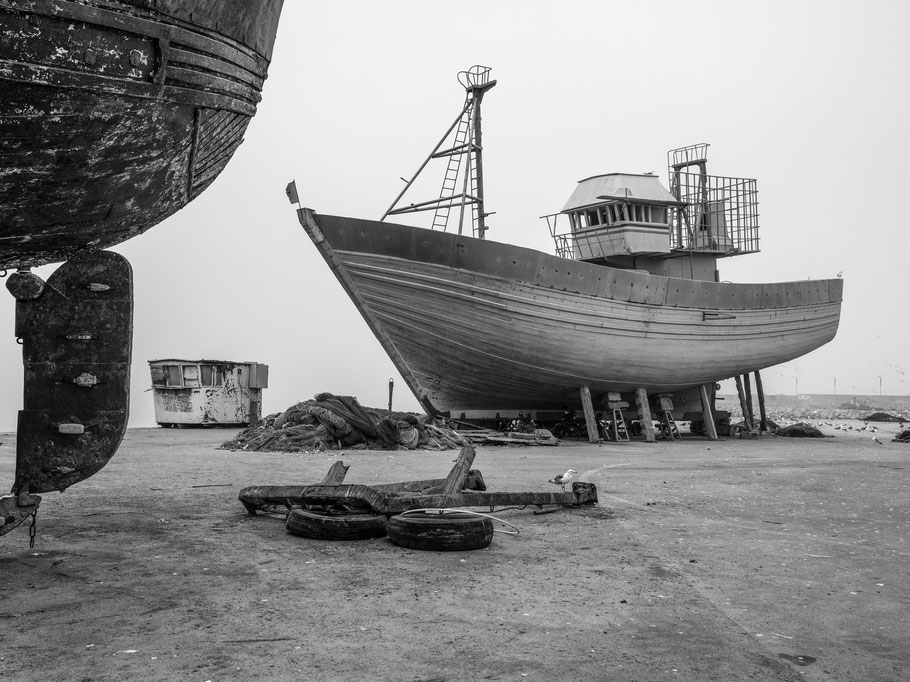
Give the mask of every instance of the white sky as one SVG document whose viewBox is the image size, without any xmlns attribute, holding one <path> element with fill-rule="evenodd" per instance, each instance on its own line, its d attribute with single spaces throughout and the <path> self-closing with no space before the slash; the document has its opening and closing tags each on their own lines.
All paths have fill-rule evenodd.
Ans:
<svg viewBox="0 0 910 682">
<path fill-rule="evenodd" d="M 264 413 L 276 412 L 323 391 L 357 396 L 364 406 L 386 406 L 389 377 L 396 379 L 395 409 L 418 409 L 417 402 L 303 231 L 283 190 L 295 178 L 303 204 L 319 212 L 378 219 L 457 114 L 465 97 L 455 74 L 477 63 L 491 66 L 498 84 L 484 99 L 484 172 L 491 239 L 553 251 L 542 215 L 559 211 L 579 179 L 600 173 L 656 171 L 667 184 L 666 150 L 708 141 L 709 173 L 758 178 L 763 253 L 720 261 L 722 280 L 766 282 L 845 276 L 845 293 L 840 329 L 834 341 L 805 358 L 763 372 L 766 393 L 833 393 L 874 394 L 909 393 L 907 294 L 910 241 L 904 190 L 910 157 L 909 3 L 894 1 L 634 2 L 518 1 L 439 3 L 400 0 L 332 2 L 286 0 L 264 98 L 241 147 L 217 182 L 178 214 L 118 248 L 133 264 L 136 294 L 130 426 L 154 425 L 147 360 L 168 357 L 252 360 L 270 365 L 270 387 L 264 391 Z M 9 388 L 0 401 L 0 429 L 14 429 L 22 398 L 21 350 L 14 340 L 14 299 L 0 296 L 0 363 Z M 55 266 L 35 271 L 46 278 Z"/>
</svg>

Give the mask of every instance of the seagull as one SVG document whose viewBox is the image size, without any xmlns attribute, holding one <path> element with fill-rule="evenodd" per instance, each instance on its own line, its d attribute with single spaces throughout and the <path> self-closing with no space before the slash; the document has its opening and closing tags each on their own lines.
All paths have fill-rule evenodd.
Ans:
<svg viewBox="0 0 910 682">
<path fill-rule="evenodd" d="M 558 475 L 553 479 L 549 480 L 548 482 L 562 486 L 563 490 L 565 490 L 565 486 L 574 478 L 574 475 L 578 473 L 576 470 L 569 468 L 565 473 Z"/>
<path fill-rule="evenodd" d="M 877 444 L 881 445 L 882 443 L 881 441 L 876 438 L 878 437 L 872 436 L 872 441 Z"/>
</svg>

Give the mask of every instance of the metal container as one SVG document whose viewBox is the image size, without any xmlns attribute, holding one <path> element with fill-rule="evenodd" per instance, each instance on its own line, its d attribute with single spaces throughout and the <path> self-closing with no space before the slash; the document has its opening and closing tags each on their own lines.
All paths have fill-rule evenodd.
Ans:
<svg viewBox="0 0 910 682">
<path fill-rule="evenodd" d="M 257 424 L 260 419 L 262 390 L 268 385 L 268 366 L 260 363 L 217 360 L 205 360 L 162 359 L 149 361 L 152 383 L 156 422 L 163 427 L 202 426 L 228 426 Z"/>
</svg>

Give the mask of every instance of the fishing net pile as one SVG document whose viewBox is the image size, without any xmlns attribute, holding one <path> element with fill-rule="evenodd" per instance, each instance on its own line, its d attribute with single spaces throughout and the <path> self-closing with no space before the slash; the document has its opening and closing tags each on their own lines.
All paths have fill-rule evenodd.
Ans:
<svg viewBox="0 0 910 682">
<path fill-rule="evenodd" d="M 321 393 L 310 400 L 295 404 L 281 413 L 269 415 L 258 425 L 245 429 L 233 439 L 222 444 L 221 449 L 238 450 L 299 452 L 314 452 L 341 448 L 354 449 L 413 449 L 443 450 L 463 447 L 468 442 L 455 431 L 435 424 L 427 416 L 362 407 L 355 397 Z"/>
<path fill-rule="evenodd" d="M 861 419 L 865 422 L 904 422 L 905 420 L 899 417 L 883 412 L 875 412 Z"/>
<path fill-rule="evenodd" d="M 892 442 L 910 443 L 910 429 L 905 429 L 896 435 L 892 440 Z"/>
<path fill-rule="evenodd" d="M 798 423 L 785 427 L 779 428 L 776 433 L 777 436 L 792 437 L 804 437 L 821 438 L 826 437 L 818 428 L 805 423 Z"/>
</svg>

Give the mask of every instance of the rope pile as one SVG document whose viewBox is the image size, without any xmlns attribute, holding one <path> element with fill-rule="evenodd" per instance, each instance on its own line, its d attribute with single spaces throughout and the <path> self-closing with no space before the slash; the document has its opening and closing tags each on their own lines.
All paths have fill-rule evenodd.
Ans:
<svg viewBox="0 0 910 682">
<path fill-rule="evenodd" d="M 295 404 L 284 411 L 265 417 L 261 423 L 243 430 L 233 439 L 222 444 L 221 449 L 238 450 L 299 452 L 315 452 L 333 449 L 409 449 L 443 450 L 460 448 L 469 443 L 455 431 L 433 423 L 432 419 L 423 415 L 362 407 L 355 397 L 321 393 L 310 400 Z"/>
</svg>

